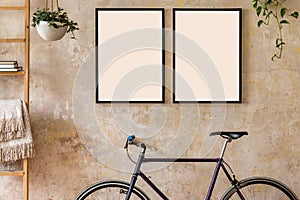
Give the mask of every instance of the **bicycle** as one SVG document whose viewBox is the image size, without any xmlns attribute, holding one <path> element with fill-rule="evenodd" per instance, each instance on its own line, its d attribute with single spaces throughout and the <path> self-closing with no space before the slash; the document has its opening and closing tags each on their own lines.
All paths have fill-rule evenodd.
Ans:
<svg viewBox="0 0 300 200">
<path fill-rule="evenodd" d="M 210 200 L 220 169 L 222 169 L 231 185 L 220 199 L 224 200 L 233 199 L 247 200 L 251 199 L 260 200 L 268 199 L 269 200 L 274 200 L 278 199 L 283 200 L 298 200 L 298 198 L 294 192 L 287 186 L 281 182 L 272 178 L 266 177 L 252 177 L 241 180 L 242 181 L 237 180 L 232 168 L 226 163 L 223 157 L 228 144 L 229 143 L 242 137 L 249 134 L 245 131 L 233 132 L 227 132 L 224 131 L 220 132 L 212 132 L 209 136 L 220 136 L 225 139 L 219 158 L 179 158 L 175 159 L 171 158 L 145 158 L 146 145 L 140 142 L 136 142 L 134 134 L 128 137 L 124 147 L 126 149 L 129 159 L 133 161 L 128 152 L 128 145 L 134 145 L 140 148 L 140 152 L 132 175 L 130 183 L 122 181 L 116 180 L 102 181 L 90 186 L 81 192 L 76 198 L 76 200 L 87 200 L 96 199 L 107 200 L 111 199 L 116 200 L 116 199 L 135 200 L 135 199 L 142 200 L 151 200 L 140 188 L 134 186 L 139 176 L 164 200 L 168 200 L 168 197 L 144 174 L 141 170 L 142 163 L 165 162 L 214 162 L 216 165 L 210 185 L 206 196 L 206 200 Z"/>
</svg>

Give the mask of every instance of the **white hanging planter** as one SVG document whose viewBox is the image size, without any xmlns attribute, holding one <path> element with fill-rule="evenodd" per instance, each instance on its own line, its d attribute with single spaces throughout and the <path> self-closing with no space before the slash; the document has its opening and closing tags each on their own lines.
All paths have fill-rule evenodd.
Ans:
<svg viewBox="0 0 300 200">
<path fill-rule="evenodd" d="M 32 25 L 32 26 L 37 28 L 38 35 L 39 34 L 44 40 L 53 41 L 59 40 L 68 32 L 72 33 L 71 39 L 75 39 L 74 31 L 79 30 L 78 23 L 73 21 L 74 20 L 69 19 L 67 12 L 63 9 L 58 6 L 58 0 L 50 0 L 50 6 L 48 3 L 49 0 L 45 0 L 45 7 L 41 9 L 38 8 L 33 14 Z M 56 1 L 56 9 L 54 9 L 54 1 Z M 50 23 L 50 27 L 48 22 L 56 22 L 54 23 Z M 61 22 L 63 23 L 58 23 Z"/>
<path fill-rule="evenodd" d="M 40 36 L 45 40 L 52 41 L 61 40 L 59 39 L 63 38 L 67 31 L 67 28 L 69 27 L 65 26 L 63 27 L 61 23 L 57 23 L 59 26 L 59 28 L 55 28 L 51 26 L 49 26 L 47 21 L 41 21 L 37 26 L 37 31 Z"/>
</svg>

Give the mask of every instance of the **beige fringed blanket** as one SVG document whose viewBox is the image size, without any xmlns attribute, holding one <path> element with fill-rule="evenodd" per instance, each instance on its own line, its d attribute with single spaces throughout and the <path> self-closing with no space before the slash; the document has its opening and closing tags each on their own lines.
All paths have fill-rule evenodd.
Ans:
<svg viewBox="0 0 300 200">
<path fill-rule="evenodd" d="M 29 117 L 25 101 L 18 99 L 14 100 L 0 100 L 0 162 L 4 162 L 15 161 L 21 159 L 29 158 L 33 156 L 33 143 Z"/>
</svg>

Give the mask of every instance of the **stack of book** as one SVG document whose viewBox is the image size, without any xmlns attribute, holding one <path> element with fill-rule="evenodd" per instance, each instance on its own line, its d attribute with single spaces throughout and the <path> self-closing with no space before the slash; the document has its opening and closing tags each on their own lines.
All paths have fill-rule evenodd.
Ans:
<svg viewBox="0 0 300 200">
<path fill-rule="evenodd" d="M 22 67 L 18 66 L 18 62 L 16 61 L 0 61 L 0 73 L 1 71 L 4 72 L 16 72 L 22 70 Z"/>
</svg>

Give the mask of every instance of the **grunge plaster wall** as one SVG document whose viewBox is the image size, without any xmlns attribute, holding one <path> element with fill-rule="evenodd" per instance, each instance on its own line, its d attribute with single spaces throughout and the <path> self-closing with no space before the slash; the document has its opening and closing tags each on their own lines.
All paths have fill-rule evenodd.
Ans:
<svg viewBox="0 0 300 200">
<path fill-rule="evenodd" d="M 43 41 L 38 35 L 35 29 L 31 28 L 31 45 L 30 108 L 32 127 L 36 151 L 36 155 L 29 163 L 30 200 L 71 200 L 83 189 L 94 182 L 111 178 L 129 180 L 130 176 L 128 170 L 131 166 L 127 160 L 123 145 L 127 134 L 131 131 L 143 138 L 149 146 L 150 155 L 167 155 L 176 153 L 186 157 L 209 156 L 217 156 L 221 146 L 221 141 L 207 137 L 210 131 L 217 129 L 230 130 L 248 130 L 250 135 L 230 144 L 225 158 L 232 166 L 238 178 L 257 175 L 265 175 L 280 179 L 292 188 L 300 196 L 300 110 L 300 75 L 299 71 L 300 57 L 300 46 L 299 42 L 300 28 L 299 19 L 283 29 L 286 43 L 283 59 L 271 62 L 276 36 L 274 26 L 256 28 L 257 18 L 250 1 L 232 0 L 96 0 L 64 0 L 59 3 L 80 25 L 80 31 L 76 33 L 77 40 L 71 40 L 68 35 L 60 41 L 54 42 Z M 166 104 L 101 105 L 89 104 L 91 96 L 84 97 L 85 92 L 78 83 L 84 79 L 83 74 L 90 67 L 94 68 L 95 32 L 95 7 L 165 7 L 166 28 L 172 29 L 172 7 L 194 7 L 198 8 L 227 7 L 243 7 L 243 104 L 218 105 L 202 104 L 186 106 L 172 104 L 172 95 L 169 89 L 166 90 Z M 152 167 L 146 166 L 153 181 L 173 199 L 204 199 L 213 169 L 211 164 L 172 164 Z M 0 199 L 22 199 L 22 179 L 13 177 L 0 177 Z M 22 78 L 0 76 L 0 98 L 13 98 L 21 95 Z M 11 15 L 0 12 L 0 27 L 8 25 L 2 21 L 9 20 L 9 26 L 19 26 L 13 18 L 22 18 L 20 13 Z M 171 88 L 172 53 L 166 52 L 166 80 L 167 88 Z M 212 199 L 218 199 L 229 185 L 221 174 Z M 0 53 L 4 57 L 10 52 L 21 55 L 21 47 L 1 46 Z M 31 13 L 44 5 L 44 1 L 31 1 Z M 300 9 L 300 1 L 290 0 L 286 7 Z M 10 32 L 22 35 L 22 31 L 1 28 L 0 33 L 5 35 Z M 5 0 L 4 2 L 13 4 L 21 1 Z M 170 47 L 172 41 L 167 41 L 166 45 Z M 108 153 L 107 149 L 116 149 Z M 91 108 L 94 112 L 86 113 Z M 115 165 L 120 161 L 122 166 Z M 81 90 L 81 94 L 74 93 Z M 206 28 L 196 24 L 200 28 Z M 144 183 L 138 183 L 141 187 Z"/>
</svg>

